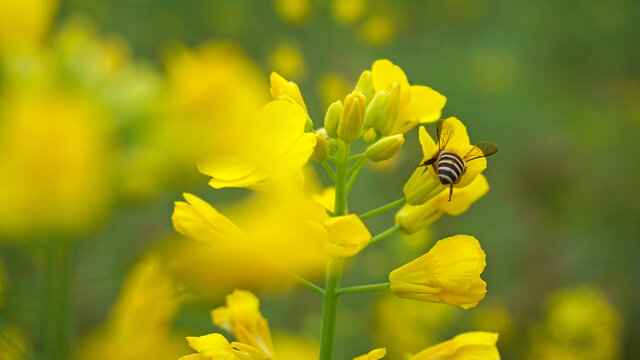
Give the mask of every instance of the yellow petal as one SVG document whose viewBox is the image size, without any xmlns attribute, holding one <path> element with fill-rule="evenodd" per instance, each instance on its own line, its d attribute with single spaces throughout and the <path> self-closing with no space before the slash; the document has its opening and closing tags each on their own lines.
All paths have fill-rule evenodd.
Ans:
<svg viewBox="0 0 640 360">
<path fill-rule="evenodd" d="M 498 335 L 497 333 L 481 332 L 469 332 L 458 335 L 452 339 L 431 347 L 409 358 L 409 360 L 462 360 L 466 359 L 481 360 L 499 360 L 500 356 L 496 346 Z"/>
<path fill-rule="evenodd" d="M 486 293 L 486 283 L 479 277 L 486 265 L 485 254 L 477 240 L 473 236 L 463 235 L 459 235 L 439 240 L 428 253 L 401 267 L 391 272 L 389 277 L 391 284 L 391 291 L 398 296 L 402 297 L 431 302 L 440 302 L 458 306 L 467 309 L 476 306 Z"/>
<path fill-rule="evenodd" d="M 410 103 L 402 110 L 405 115 L 406 116 L 412 119 L 416 119 L 421 123 L 437 121 L 446 101 L 446 97 L 434 90 L 426 86 L 415 85 L 410 88 L 412 94 Z"/>
<path fill-rule="evenodd" d="M 328 255 L 337 256 L 353 256 L 365 247 L 369 242 L 371 238 L 371 234 L 357 215 L 353 214 L 343 216 L 333 217 L 325 221 L 324 225 L 328 234 L 328 241 L 325 243 L 324 250 Z"/>
<path fill-rule="evenodd" d="M 197 197 L 191 194 L 185 193 L 184 196 L 188 203 L 182 202 L 175 202 L 175 208 L 172 219 L 175 228 L 178 232 L 195 240 L 208 242 L 209 241 L 237 241 L 245 237 L 242 231 L 232 222 L 227 218 L 219 213 L 209 204 Z"/>
<path fill-rule="evenodd" d="M 444 190 L 438 197 L 439 202 L 438 207 L 441 211 L 451 215 L 459 215 L 467 210 L 470 206 L 472 204 L 487 193 L 489 189 L 488 181 L 484 175 L 480 174 L 467 186 L 455 191 L 455 193 L 450 202 L 448 199 L 448 191 Z"/>
<path fill-rule="evenodd" d="M 411 91 L 409 83 L 405 74 L 401 68 L 390 61 L 385 59 L 375 61 L 372 67 L 372 78 L 375 91 L 390 91 L 393 85 L 396 84 L 400 85 L 401 91 L 400 107 L 402 108 L 411 102 Z"/>
<path fill-rule="evenodd" d="M 324 208 L 332 212 L 334 211 L 335 197 L 335 187 L 326 187 L 322 192 L 318 194 L 312 195 L 312 199 L 317 202 L 321 204 Z"/>
<path fill-rule="evenodd" d="M 353 359 L 354 360 L 378 360 L 383 358 L 386 354 L 386 348 L 377 348 L 379 349 L 375 349 L 364 355 L 359 356 Z"/>
<path fill-rule="evenodd" d="M 461 156 L 463 156 L 467 153 L 470 148 L 470 142 L 466 127 L 461 121 L 454 117 L 449 117 L 443 121 L 442 125 L 443 129 L 448 128 L 452 129 L 453 134 L 449 138 L 445 150 L 453 151 L 457 153 Z"/>
<path fill-rule="evenodd" d="M 422 125 L 419 129 L 419 140 L 422 148 L 423 156 L 423 161 L 430 159 L 435 156 L 439 149 L 432 137 L 428 134 L 425 128 Z"/>
<path fill-rule="evenodd" d="M 297 84 L 293 82 L 285 80 L 285 78 L 274 72 L 272 72 L 270 77 L 271 83 L 271 87 L 270 91 L 273 98 L 275 100 L 281 99 L 281 95 L 287 96 L 300 106 L 307 113 L 307 109 Z"/>
<path fill-rule="evenodd" d="M 232 347 L 225 337 L 220 334 L 215 333 L 197 337 L 186 337 L 190 347 L 197 351 L 200 354 L 207 359 L 214 360 L 239 360 L 237 356 L 235 355 Z"/>
</svg>

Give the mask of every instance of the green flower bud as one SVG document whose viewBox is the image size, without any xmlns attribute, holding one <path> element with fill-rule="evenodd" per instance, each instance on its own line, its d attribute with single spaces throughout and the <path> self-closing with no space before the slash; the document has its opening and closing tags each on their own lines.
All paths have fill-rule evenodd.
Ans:
<svg viewBox="0 0 640 360">
<path fill-rule="evenodd" d="M 373 85 L 372 79 L 372 75 L 371 71 L 365 70 L 361 75 L 355 88 L 355 90 L 363 94 L 366 98 L 366 105 L 370 102 L 374 96 L 375 91 Z"/>
<path fill-rule="evenodd" d="M 337 131 L 338 137 L 348 143 L 354 142 L 361 136 L 363 127 L 366 103 L 366 99 L 364 95 L 358 91 L 354 91 L 345 98 L 344 106 Z"/>
<path fill-rule="evenodd" d="M 364 141 L 368 143 L 370 143 L 375 140 L 378 135 L 373 128 L 370 128 L 364 132 L 363 137 Z"/>
<path fill-rule="evenodd" d="M 337 132 L 338 126 L 343 110 L 343 106 L 341 101 L 336 101 L 330 105 L 326 113 L 325 117 L 324 126 L 327 133 L 330 138 L 337 138 Z"/>
<path fill-rule="evenodd" d="M 390 134 L 393 130 L 399 110 L 400 106 L 400 84 L 394 84 L 391 89 L 381 120 L 376 123 L 374 127 L 377 133 L 384 135 Z"/>
<path fill-rule="evenodd" d="M 365 122 L 365 128 L 371 128 L 378 124 L 383 118 L 386 108 L 390 93 L 385 91 L 381 91 L 377 93 L 369 103 L 366 110 L 364 124 Z"/>
<path fill-rule="evenodd" d="M 326 132 L 324 129 L 320 129 L 315 133 L 316 137 L 316 144 L 314 148 L 313 152 L 311 156 L 311 160 L 319 163 L 327 159 L 330 153 L 330 149 L 328 141 Z"/>
<path fill-rule="evenodd" d="M 404 143 L 404 138 L 402 134 L 396 134 L 398 135 L 389 136 L 385 137 L 373 144 L 368 147 L 365 153 L 367 157 L 373 162 L 377 162 L 389 159 L 392 157 L 400 150 Z"/>
</svg>

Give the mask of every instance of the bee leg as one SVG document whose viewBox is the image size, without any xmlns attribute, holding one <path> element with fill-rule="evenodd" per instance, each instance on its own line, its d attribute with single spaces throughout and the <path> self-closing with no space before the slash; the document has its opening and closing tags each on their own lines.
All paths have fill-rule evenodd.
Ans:
<svg viewBox="0 0 640 360">
<path fill-rule="evenodd" d="M 430 159 L 425 161 L 422 163 L 416 166 L 416 168 L 420 167 L 425 166 L 425 171 L 424 169 L 423 174 L 428 170 L 428 166 L 436 162 L 437 157 L 434 157 Z"/>
<path fill-rule="evenodd" d="M 447 201 L 451 201 L 453 189 L 453 183 L 451 183 L 450 188 L 449 200 Z"/>
</svg>

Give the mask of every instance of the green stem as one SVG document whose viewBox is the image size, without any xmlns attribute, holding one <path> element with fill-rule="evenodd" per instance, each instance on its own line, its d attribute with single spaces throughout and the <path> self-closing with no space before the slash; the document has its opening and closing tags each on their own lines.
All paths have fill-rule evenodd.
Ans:
<svg viewBox="0 0 640 360">
<path fill-rule="evenodd" d="M 397 200 L 377 208 L 367 212 L 359 216 L 361 220 L 364 220 L 374 216 L 378 215 L 395 208 L 399 206 L 403 205 L 407 202 L 405 197 L 402 198 Z"/>
<path fill-rule="evenodd" d="M 47 245 L 46 293 L 44 294 L 46 333 L 44 336 L 45 343 L 44 348 L 47 358 L 56 359 L 66 359 L 70 357 L 70 341 L 71 329 L 70 325 L 71 307 L 70 300 L 71 302 L 72 262 L 70 244 L 66 239 L 50 239 Z"/>
<path fill-rule="evenodd" d="M 400 225 L 396 225 L 380 233 L 372 238 L 367 246 L 370 246 L 397 233 L 400 229 L 401 231 L 401 227 Z"/>
<path fill-rule="evenodd" d="M 358 160 L 366 157 L 366 155 L 365 153 L 362 153 L 354 155 L 349 158 L 349 162 L 353 161 L 354 160 Z"/>
<path fill-rule="evenodd" d="M 351 177 L 350 177 L 348 182 L 346 191 L 349 193 L 355 182 L 366 161 L 366 158 L 362 158 L 355 164 L 353 168 L 350 172 L 352 172 Z"/>
<path fill-rule="evenodd" d="M 336 174 L 335 173 L 331 167 L 326 161 L 321 162 L 321 163 L 327 173 L 331 179 L 331 180 L 335 182 L 336 178 Z"/>
<path fill-rule="evenodd" d="M 383 290 L 388 289 L 390 285 L 389 281 L 384 283 L 374 284 L 355 286 L 343 288 L 337 290 L 337 294 L 340 295 L 349 293 L 367 291 L 379 290 Z"/>
<path fill-rule="evenodd" d="M 327 276 L 322 309 L 322 323 L 320 353 L 320 360 L 332 360 L 334 351 L 338 296 L 337 291 L 340 285 L 344 261 L 344 258 L 337 257 L 330 260 L 327 266 Z M 348 165 L 350 156 L 350 144 L 345 144 L 341 153 L 337 155 L 336 169 L 335 188 L 335 201 L 334 216 L 341 216 L 347 214 L 347 186 L 346 182 Z"/>
<path fill-rule="evenodd" d="M 289 275 L 290 276 L 308 288 L 318 293 L 323 296 L 325 295 L 325 290 L 313 283 L 305 279 L 304 278 L 292 273 L 288 273 Z"/>
</svg>

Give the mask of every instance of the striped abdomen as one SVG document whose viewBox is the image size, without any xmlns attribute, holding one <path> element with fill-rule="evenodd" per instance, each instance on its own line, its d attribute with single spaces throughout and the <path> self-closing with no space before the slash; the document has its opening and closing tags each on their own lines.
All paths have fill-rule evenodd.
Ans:
<svg viewBox="0 0 640 360">
<path fill-rule="evenodd" d="M 445 151 L 441 151 L 438 156 L 437 165 L 436 169 L 439 178 L 442 184 L 454 184 L 458 182 L 461 175 L 465 172 L 466 168 L 464 160 L 457 154 L 453 152 Z"/>
</svg>

